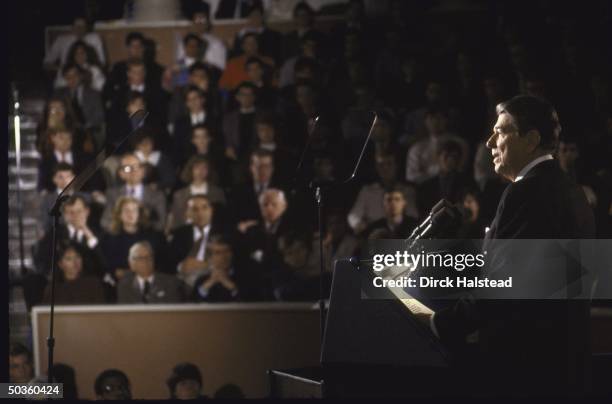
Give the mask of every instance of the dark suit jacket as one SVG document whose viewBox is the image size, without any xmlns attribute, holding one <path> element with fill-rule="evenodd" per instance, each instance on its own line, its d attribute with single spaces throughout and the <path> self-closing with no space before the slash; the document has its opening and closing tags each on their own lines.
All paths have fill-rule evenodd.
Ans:
<svg viewBox="0 0 612 404">
<path fill-rule="evenodd" d="M 175 276 L 157 272 L 156 271 L 153 283 L 150 290 L 148 301 L 149 304 L 178 303 L 184 301 L 185 293 L 185 285 Z M 142 294 L 139 287 L 136 276 L 133 272 L 130 272 L 119 282 L 117 292 L 117 304 L 142 303 Z"/>
<path fill-rule="evenodd" d="M 590 355 L 589 300 L 476 300 L 461 300 L 455 306 L 438 311 L 434 317 L 435 325 L 442 341 L 450 346 L 459 343 L 471 332 L 478 330 L 481 356 L 470 358 L 483 385 L 503 394 L 564 394 L 568 392 L 583 392 L 588 385 Z M 534 251 L 522 251 L 511 256 L 495 250 L 495 239 L 571 239 L 594 238 L 595 232 L 593 214 L 581 189 L 570 182 L 555 161 L 545 161 L 535 166 L 521 181 L 510 184 L 503 193 L 495 218 L 487 235 L 484 248 L 491 257 L 489 273 L 493 274 L 497 271 L 521 272 L 523 263 L 543 253 L 534 247 Z M 537 272 L 558 270 L 557 266 L 550 268 L 529 268 L 535 277 L 545 275 Z M 506 265 L 494 258 L 502 256 L 510 263 Z M 564 258 L 564 253 L 559 251 L 556 258 Z M 575 262 L 566 254 L 566 263 Z"/>
<path fill-rule="evenodd" d="M 83 115 L 84 121 L 84 125 L 86 128 L 97 127 L 101 126 L 105 120 L 103 103 L 101 93 L 89 87 L 82 86 L 82 94 L 79 106 Z M 55 95 L 67 99 L 69 103 L 71 100 L 71 94 L 70 89 L 66 87 L 62 87 L 55 91 Z"/>
<path fill-rule="evenodd" d="M 53 151 L 39 162 L 39 189 L 44 190 L 53 191 L 57 188 L 53 182 L 53 169 L 58 162 Z M 88 153 L 79 152 L 78 150 L 73 150 L 73 168 L 76 175 L 82 172 L 94 158 L 94 156 Z M 92 177 L 84 186 L 84 191 L 88 191 L 99 190 L 103 191 L 105 188 L 104 180 L 100 173 L 95 173 Z"/>
<path fill-rule="evenodd" d="M 178 265 L 181 262 L 187 257 L 194 243 L 193 234 L 193 227 L 190 223 L 177 228 L 171 232 L 169 239 L 169 244 L 168 263 L 170 268 L 176 273 Z M 208 235 L 209 239 L 214 234 L 223 233 L 222 229 L 218 228 L 213 223 Z"/>
<path fill-rule="evenodd" d="M 246 183 L 235 187 L 231 190 L 231 195 L 228 199 L 232 206 L 233 216 L 236 220 L 238 222 L 246 220 L 260 220 L 261 216 L 259 207 L 258 196 L 255 191 L 254 185 L 252 180 L 250 180 Z M 272 180 L 268 188 L 279 188 L 279 184 Z"/>
</svg>

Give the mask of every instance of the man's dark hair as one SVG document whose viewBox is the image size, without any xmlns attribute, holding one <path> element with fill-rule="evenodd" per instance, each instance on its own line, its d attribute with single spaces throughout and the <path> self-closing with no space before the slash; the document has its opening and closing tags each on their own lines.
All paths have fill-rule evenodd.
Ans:
<svg viewBox="0 0 612 404">
<path fill-rule="evenodd" d="M 188 71 L 190 75 L 191 74 L 196 70 L 204 70 L 210 77 L 210 69 L 203 63 L 199 61 L 194 63 L 189 67 Z"/>
<path fill-rule="evenodd" d="M 126 35 L 125 41 L 125 45 L 128 46 L 132 41 L 136 40 L 140 41 L 144 46 L 145 42 L 145 38 L 143 34 L 139 32 L 131 32 Z"/>
<path fill-rule="evenodd" d="M 78 194 L 73 194 L 75 195 L 71 195 L 64 203 L 63 205 L 64 209 L 65 207 L 74 205 L 77 201 L 81 201 L 85 207 L 89 207 L 87 202 L 83 196 Z"/>
<path fill-rule="evenodd" d="M 198 199 L 202 199 L 206 200 L 212 207 L 212 203 L 209 197 L 203 194 L 192 194 L 194 195 L 190 195 L 187 200 L 187 205 L 189 202 L 189 201 Z"/>
<path fill-rule="evenodd" d="M 201 47 L 204 45 L 204 41 L 197 35 L 193 33 L 188 33 L 183 39 L 183 44 L 185 45 L 189 42 L 187 41 L 193 40 L 197 41 L 199 46 Z"/>
<path fill-rule="evenodd" d="M 266 158 L 268 157 L 274 160 L 274 155 L 271 151 L 264 149 L 259 148 L 254 150 L 251 154 L 251 159 L 254 157 L 262 158 Z"/>
<path fill-rule="evenodd" d="M 171 376 L 167 379 L 167 384 L 171 394 L 172 398 L 175 398 L 175 393 L 176 385 L 180 382 L 186 380 L 194 380 L 198 382 L 201 388 L 202 386 L 202 376 L 200 371 L 197 366 L 191 363 L 180 363 L 174 367 Z"/>
<path fill-rule="evenodd" d="M 236 87 L 235 91 L 236 95 L 242 88 L 248 88 L 252 90 L 254 94 L 257 90 L 257 87 L 252 83 L 248 81 L 243 81 Z"/>
<path fill-rule="evenodd" d="M 76 69 L 78 73 L 82 76 L 85 72 L 82 67 L 77 64 L 73 62 L 68 62 L 62 67 L 61 72 L 62 76 L 66 74 L 69 70 Z"/>
<path fill-rule="evenodd" d="M 188 95 L 192 92 L 196 92 L 200 97 L 205 99 L 206 98 L 206 94 L 198 87 L 194 85 L 189 85 L 186 90 L 184 94 L 184 99 L 186 100 Z"/>
<path fill-rule="evenodd" d="M 144 104 L 146 105 L 146 101 L 145 97 L 143 93 L 138 91 L 130 91 L 127 95 L 127 100 L 126 105 L 128 105 L 138 99 L 142 99 Z"/>
<path fill-rule="evenodd" d="M 129 390 L 130 384 L 129 379 L 125 373 L 117 369 L 107 369 L 100 373 L 95 379 L 94 388 L 96 395 L 101 396 L 104 392 L 104 383 L 107 379 L 112 378 L 116 378 L 120 379 L 122 383 L 126 385 Z"/>
<path fill-rule="evenodd" d="M 11 342 L 9 349 L 9 356 L 13 357 L 23 355 L 27 356 L 29 362 L 32 362 L 32 355 L 30 351 L 24 344 L 17 342 Z"/>
<path fill-rule="evenodd" d="M 498 116 L 504 113 L 508 114 L 511 118 L 520 136 L 524 135 L 531 130 L 537 130 L 540 135 L 540 142 L 539 147 L 545 151 L 554 151 L 557 146 L 561 127 L 554 108 L 549 102 L 541 98 L 525 95 L 520 95 L 497 105 L 496 110 Z"/>
<path fill-rule="evenodd" d="M 74 168 L 71 164 L 64 162 L 60 162 L 56 164 L 55 164 L 53 168 L 52 175 L 53 176 L 59 172 L 62 171 L 70 171 L 74 173 Z"/>
<path fill-rule="evenodd" d="M 384 195 L 395 193 L 400 193 L 405 200 L 406 198 L 404 191 L 400 186 L 396 184 L 385 188 L 383 192 L 383 196 Z"/>
</svg>

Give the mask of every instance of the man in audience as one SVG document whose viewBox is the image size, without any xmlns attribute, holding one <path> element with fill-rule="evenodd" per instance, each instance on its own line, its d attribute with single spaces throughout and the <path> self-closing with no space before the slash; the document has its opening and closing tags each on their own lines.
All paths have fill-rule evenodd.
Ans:
<svg viewBox="0 0 612 404">
<path fill-rule="evenodd" d="M 247 34 L 254 33 L 258 35 L 259 41 L 259 49 L 262 54 L 273 59 L 275 64 L 279 63 L 281 56 L 282 37 L 280 33 L 267 27 L 265 22 L 263 5 L 254 4 L 247 10 L 247 17 L 246 26 L 237 33 L 234 43 L 234 53 L 240 52 L 240 46 L 243 36 Z"/>
<path fill-rule="evenodd" d="M 315 12 L 306 1 L 300 1 L 294 6 L 293 13 L 293 19 L 295 23 L 295 29 L 285 34 L 283 38 L 283 59 L 285 60 L 294 57 L 300 53 L 300 46 L 303 46 L 305 36 L 308 36 L 314 41 L 318 42 L 320 44 L 325 42 L 325 35 L 314 28 L 315 16 Z"/>
<path fill-rule="evenodd" d="M 185 293 L 184 284 L 175 276 L 162 272 L 156 271 L 154 255 L 153 249 L 150 243 L 143 241 L 135 244 L 130 248 L 129 255 L 129 264 L 131 272 L 121 279 L 117 287 L 117 300 L 118 304 L 135 303 L 153 304 L 166 303 L 179 303 L 183 301 Z"/>
<path fill-rule="evenodd" d="M 192 87 L 196 87 L 205 93 L 209 92 L 212 86 L 212 80 L 210 68 L 200 62 L 196 62 L 190 66 L 188 70 L 189 73 L 187 83 L 182 86 L 177 86 L 174 90 L 169 104 L 168 121 L 171 125 L 180 117 L 185 115 L 189 112 L 185 103 L 185 95 Z"/>
<path fill-rule="evenodd" d="M 202 395 L 203 386 L 201 373 L 196 365 L 189 363 L 182 363 L 175 366 L 170 377 L 168 378 L 167 383 L 170 393 L 171 399 L 186 400 L 203 399 L 208 397 Z"/>
<path fill-rule="evenodd" d="M 384 190 L 383 198 L 383 207 L 385 216 L 369 225 L 364 232 L 366 238 L 371 239 L 376 238 L 403 239 L 407 238 L 418 224 L 416 220 L 405 215 L 406 200 L 402 189 L 397 187 Z"/>
<path fill-rule="evenodd" d="M 14 342 L 10 344 L 9 351 L 9 383 L 29 383 L 34 377 L 34 373 L 31 354 L 27 347 L 20 343 Z"/>
<path fill-rule="evenodd" d="M 226 114 L 223 121 L 223 131 L 225 139 L 227 157 L 234 160 L 241 160 L 245 158 L 250 151 L 251 145 L 255 138 L 255 125 L 254 125 L 256 110 L 256 94 L 257 90 L 254 84 L 247 82 L 243 82 L 236 88 L 235 97 L 238 103 L 238 108 Z"/>
<path fill-rule="evenodd" d="M 171 255 L 170 262 L 172 268 L 176 268 L 179 278 L 183 280 L 189 287 L 193 287 L 197 279 L 201 276 L 209 272 L 209 261 L 207 255 L 207 247 L 209 238 L 215 233 L 218 232 L 213 224 L 213 219 L 214 209 L 208 197 L 201 194 L 190 195 L 187 201 L 187 216 L 189 223 L 179 227 L 171 233 L 169 250 Z"/>
<path fill-rule="evenodd" d="M 186 107 L 186 112 L 183 116 L 178 117 L 174 124 L 174 138 L 175 154 L 178 156 L 183 156 L 187 153 L 191 138 L 192 131 L 195 126 L 205 124 L 216 129 L 216 123 L 210 115 L 206 104 L 207 100 L 205 94 L 197 86 L 189 86 L 185 94 L 184 102 Z"/>
<path fill-rule="evenodd" d="M 125 185 L 114 187 L 107 190 L 106 195 L 106 207 L 103 213 L 101 224 L 104 229 L 109 231 L 112 219 L 112 211 L 117 200 L 122 196 L 130 196 L 135 198 L 142 202 L 149 212 L 151 222 L 155 230 L 163 231 L 166 217 L 166 198 L 163 192 L 150 185 L 144 185 L 143 181 L 145 174 L 144 167 L 138 158 L 133 154 L 124 154 L 120 161 L 119 177 L 124 181 Z"/>
<path fill-rule="evenodd" d="M 94 388 L 97 400 L 130 400 L 132 399 L 130 382 L 125 373 L 116 369 L 107 369 L 99 374 L 95 379 Z"/>
<path fill-rule="evenodd" d="M 227 56 L 227 50 L 222 40 L 211 33 L 212 27 L 209 14 L 209 10 L 205 7 L 201 7 L 193 13 L 191 20 L 193 24 L 191 32 L 193 32 L 202 39 L 205 44 L 205 50 L 202 61 L 209 64 L 222 71 L 226 68 L 225 67 Z M 185 51 L 182 41 L 177 44 L 177 61 L 184 57 Z"/>
</svg>

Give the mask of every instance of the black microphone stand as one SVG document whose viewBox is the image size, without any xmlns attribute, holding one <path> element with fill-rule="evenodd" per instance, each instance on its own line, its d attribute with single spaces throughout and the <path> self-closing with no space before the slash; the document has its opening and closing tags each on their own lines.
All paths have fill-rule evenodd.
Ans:
<svg viewBox="0 0 612 404">
<path fill-rule="evenodd" d="M 134 133 L 141 128 L 149 113 L 142 110 L 138 110 L 129 118 L 132 125 L 132 130 L 116 145 L 110 144 L 99 152 L 95 159 L 91 161 L 82 173 L 72 179 L 70 183 L 61 191 L 53 205 L 49 211 L 49 215 L 53 217 L 52 238 L 51 288 L 50 307 L 49 338 L 47 338 L 48 356 L 48 383 L 53 383 L 53 356 L 55 343 L 54 334 L 55 282 L 56 275 L 57 235 L 57 229 L 62 208 L 62 204 L 69 198 L 69 194 L 80 191 L 94 173 L 103 165 L 107 158 L 114 154 L 127 140 Z"/>
</svg>

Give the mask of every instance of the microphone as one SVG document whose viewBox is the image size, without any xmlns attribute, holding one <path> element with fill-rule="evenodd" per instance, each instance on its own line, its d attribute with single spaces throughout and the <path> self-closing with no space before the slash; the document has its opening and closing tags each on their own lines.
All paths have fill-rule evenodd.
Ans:
<svg viewBox="0 0 612 404">
<path fill-rule="evenodd" d="M 412 240 L 429 225 L 434 215 L 444 207 L 452 205 L 446 200 L 442 198 L 439 202 L 434 205 L 429 214 L 423 222 L 415 228 L 407 240 Z"/>
<path fill-rule="evenodd" d="M 413 248 L 418 240 L 426 238 L 431 238 L 438 235 L 442 232 L 459 226 L 463 220 L 464 212 L 458 208 L 458 207 L 447 202 L 449 205 L 441 207 L 432 217 L 425 228 L 421 230 L 418 234 L 412 241 L 409 248 Z"/>
</svg>

